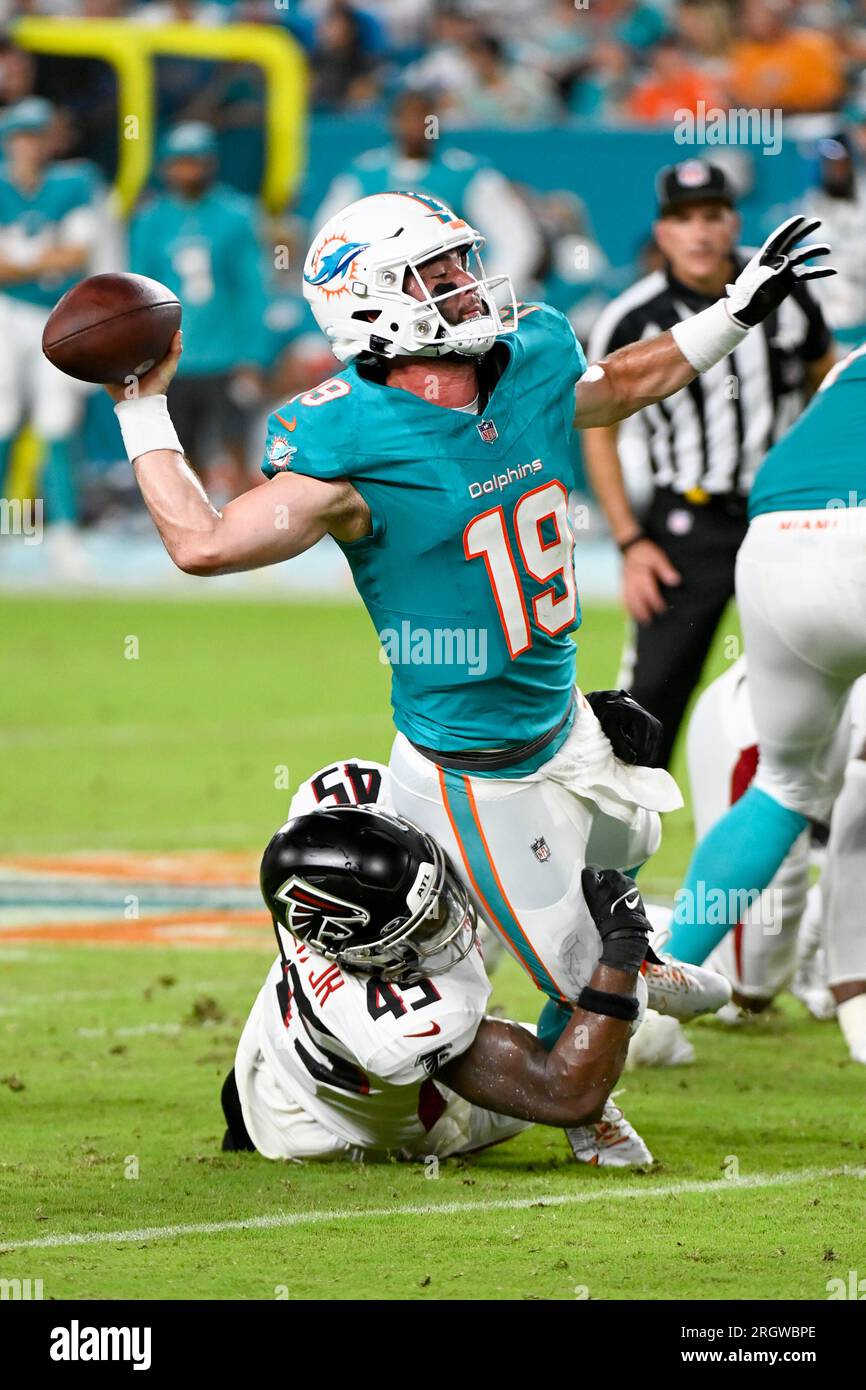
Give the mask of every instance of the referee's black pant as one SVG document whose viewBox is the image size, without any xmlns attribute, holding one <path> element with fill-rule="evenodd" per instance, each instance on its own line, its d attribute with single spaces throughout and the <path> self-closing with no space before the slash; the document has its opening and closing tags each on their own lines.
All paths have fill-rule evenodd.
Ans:
<svg viewBox="0 0 866 1390">
<path fill-rule="evenodd" d="M 682 577 L 678 586 L 661 586 L 667 609 L 647 623 L 635 625 L 632 667 L 628 649 L 624 657 L 620 682 L 630 690 L 634 698 L 662 722 L 665 733 L 656 765 L 667 767 L 690 696 L 697 685 L 715 633 L 727 603 L 734 594 L 735 557 L 747 530 L 746 499 L 735 495 L 716 497 L 705 503 L 692 502 L 669 489 L 658 488 L 643 524 L 645 534 L 664 550 Z"/>
</svg>

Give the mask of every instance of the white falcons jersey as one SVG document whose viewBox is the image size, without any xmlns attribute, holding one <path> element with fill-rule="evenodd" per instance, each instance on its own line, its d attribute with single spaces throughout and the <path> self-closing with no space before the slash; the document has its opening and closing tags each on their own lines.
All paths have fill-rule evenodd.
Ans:
<svg viewBox="0 0 866 1390">
<path fill-rule="evenodd" d="M 431 1081 L 439 1067 L 470 1047 L 484 1014 L 491 990 L 479 948 L 445 973 L 406 986 L 387 983 L 376 977 L 345 972 L 279 927 L 284 960 L 278 956 L 255 1003 L 238 1050 L 237 1081 L 245 1122 L 255 1146 L 268 1155 L 256 1136 L 256 1108 L 260 1100 L 251 1096 L 252 1074 L 239 1062 L 254 1050 L 266 1072 L 266 1091 L 302 1108 L 325 1129 L 354 1145 L 383 1150 L 414 1149 L 443 1113 L 450 1093 Z M 292 817 L 323 806 L 374 803 L 386 807 L 387 769 L 374 763 L 351 759 L 322 770 L 300 788 L 291 802 Z"/>
</svg>

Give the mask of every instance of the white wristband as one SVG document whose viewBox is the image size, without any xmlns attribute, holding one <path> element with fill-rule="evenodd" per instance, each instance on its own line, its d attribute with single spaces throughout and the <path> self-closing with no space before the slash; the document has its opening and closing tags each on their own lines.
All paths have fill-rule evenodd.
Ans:
<svg viewBox="0 0 866 1390">
<path fill-rule="evenodd" d="M 114 408 L 120 427 L 125 448 L 130 462 L 145 453 L 155 450 L 169 450 L 184 453 L 170 416 L 165 395 L 147 395 L 118 402 Z"/>
<path fill-rule="evenodd" d="M 683 355 L 698 372 L 703 372 L 725 358 L 736 347 L 740 344 L 750 330 L 734 322 L 729 313 L 724 298 L 688 319 L 677 322 L 671 329 L 674 339 Z"/>
</svg>

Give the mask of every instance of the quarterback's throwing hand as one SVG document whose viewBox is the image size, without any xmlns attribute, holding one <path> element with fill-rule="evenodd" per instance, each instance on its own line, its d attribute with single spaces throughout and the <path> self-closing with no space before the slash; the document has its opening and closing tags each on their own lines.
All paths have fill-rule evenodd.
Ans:
<svg viewBox="0 0 866 1390">
<path fill-rule="evenodd" d="M 155 365 L 135 383 L 134 397 L 161 395 L 166 393 L 169 385 L 176 372 L 182 351 L 182 330 L 177 330 L 174 335 L 169 351 L 163 359 Z M 133 398 L 128 385 L 117 385 L 105 383 L 105 388 L 112 400 L 116 403 Z"/>
<path fill-rule="evenodd" d="M 776 229 L 742 271 L 733 285 L 727 285 L 726 305 L 733 320 L 743 327 L 750 328 L 764 320 L 792 291 L 796 282 L 830 276 L 837 273 L 835 268 L 828 266 L 805 266 L 805 261 L 830 253 L 831 247 L 826 243 L 810 244 L 793 251 L 795 244 L 821 226 L 820 219 L 810 219 L 803 215 L 794 215 Z"/>
</svg>

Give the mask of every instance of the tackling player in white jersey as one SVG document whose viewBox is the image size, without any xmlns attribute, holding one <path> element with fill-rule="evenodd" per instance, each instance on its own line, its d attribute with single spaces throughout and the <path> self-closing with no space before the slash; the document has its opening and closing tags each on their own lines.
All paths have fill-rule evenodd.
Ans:
<svg viewBox="0 0 866 1390">
<path fill-rule="evenodd" d="M 608 1099 L 645 1006 L 646 989 L 640 974 L 651 929 L 634 884 L 619 872 L 584 871 L 584 888 L 600 934 L 601 956 L 564 1034 L 551 1052 L 537 1043 L 533 1028 L 484 1017 L 490 988 L 478 946 L 476 910 L 442 850 L 429 836 L 381 809 L 354 804 L 297 814 L 271 839 L 262 863 L 262 888 L 277 934 L 279 952 L 245 1026 L 221 1100 L 228 1125 L 224 1149 L 256 1149 L 266 1157 L 312 1159 L 453 1156 L 501 1142 L 535 1122 L 565 1128 L 580 1161 L 620 1166 L 651 1163 L 650 1152 Z M 377 767 L 343 763 L 340 772 L 368 797 L 379 774 Z M 293 804 L 294 811 L 317 797 L 317 776 Z"/>
<path fill-rule="evenodd" d="M 286 887 L 283 849 L 279 849 L 278 889 L 267 857 L 262 882 L 276 901 L 275 924 L 281 949 L 246 1026 L 223 1101 L 231 1127 L 255 1135 L 255 1146 L 268 1156 L 332 1157 L 397 1150 L 413 1156 L 467 1151 L 518 1133 L 526 1124 L 438 1091 L 427 1078 L 445 1059 L 463 1054 L 474 1040 L 491 991 L 479 950 L 451 961 L 431 979 L 404 986 L 343 970 L 276 923 L 280 914 L 309 935 L 311 913 L 329 908 L 311 901 L 312 885 Z M 299 788 L 291 802 L 289 827 L 321 810 L 370 806 L 393 815 L 389 768 L 370 760 L 346 759 L 321 769 Z M 727 997 L 725 983 L 708 971 L 644 961 L 640 994 L 647 992 L 653 1008 L 681 1018 L 716 1007 Z M 580 1161 L 623 1166 L 651 1162 L 649 1151 L 615 1105 L 608 1101 L 600 1121 L 566 1128 L 572 1151 Z M 687 1049 L 672 1016 L 661 1030 L 652 1029 L 651 1054 L 671 1061 Z M 284 845 L 286 830 L 274 838 L 278 846 Z M 275 990 L 280 992 L 280 1009 L 274 1009 Z M 658 1017 L 649 1010 L 644 1027 Z"/>
</svg>

